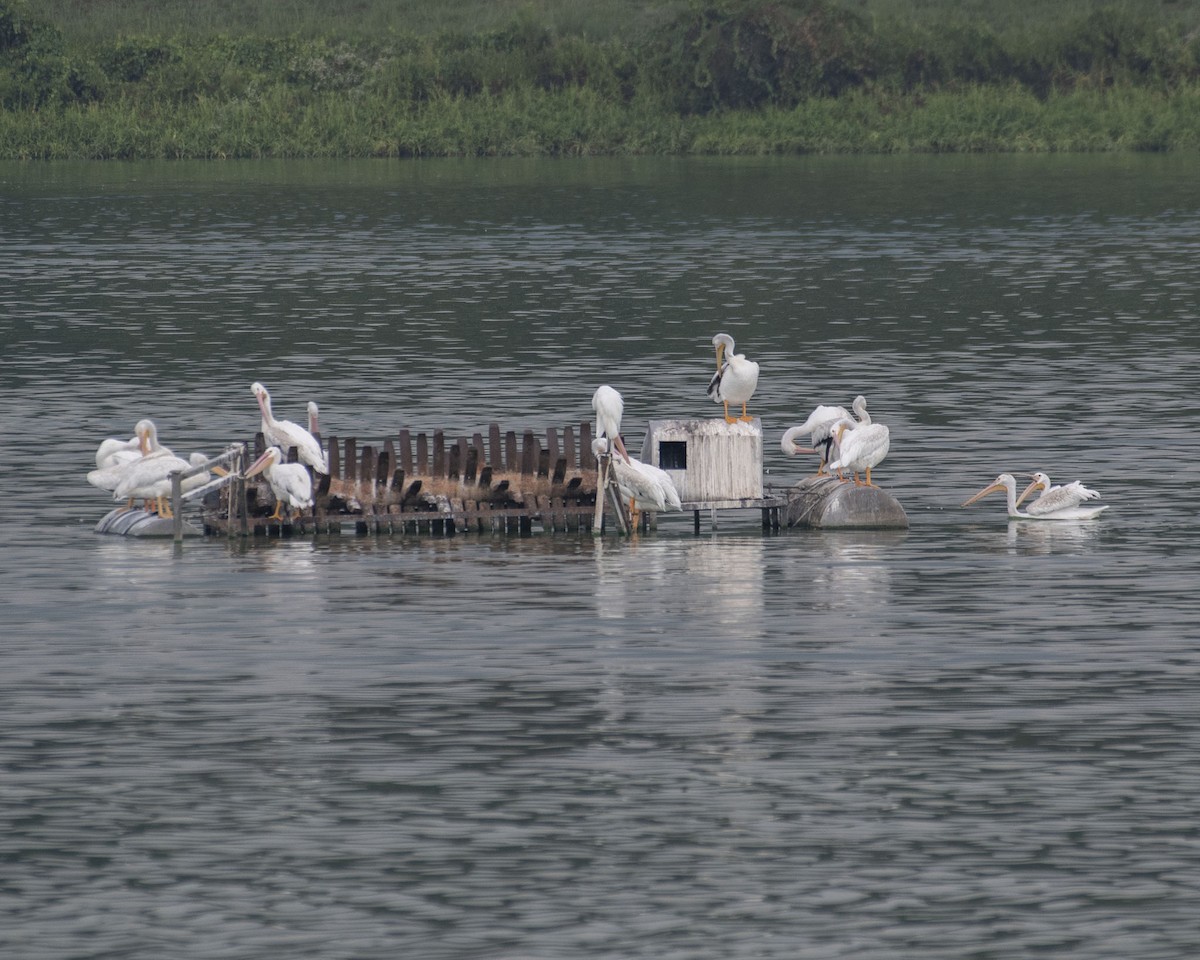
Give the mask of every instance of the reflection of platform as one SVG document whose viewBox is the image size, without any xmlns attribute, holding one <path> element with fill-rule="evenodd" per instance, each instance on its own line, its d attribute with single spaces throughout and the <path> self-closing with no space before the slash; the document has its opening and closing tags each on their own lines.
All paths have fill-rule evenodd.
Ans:
<svg viewBox="0 0 1200 960">
<path fill-rule="evenodd" d="M 896 499 L 877 486 L 857 486 L 852 482 L 842 482 L 835 477 L 815 476 L 804 479 L 788 492 L 787 525 L 829 529 L 880 528 L 907 528 L 909 524 L 906 513 Z"/>
<path fill-rule="evenodd" d="M 122 508 L 112 510 L 98 522 L 95 528 L 96 532 L 141 537 L 158 537 L 171 538 L 174 533 L 173 520 L 139 509 L 126 510 Z M 201 536 L 203 531 L 190 523 L 183 521 L 183 536 Z"/>
</svg>

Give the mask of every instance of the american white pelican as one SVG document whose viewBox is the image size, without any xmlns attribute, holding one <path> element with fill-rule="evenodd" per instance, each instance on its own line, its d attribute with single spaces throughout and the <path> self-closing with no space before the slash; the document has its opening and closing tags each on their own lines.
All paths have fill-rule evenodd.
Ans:
<svg viewBox="0 0 1200 960">
<path fill-rule="evenodd" d="M 592 405 L 596 415 L 595 438 L 608 440 L 626 461 L 630 459 L 620 435 L 621 422 L 623 414 L 623 399 L 620 393 L 610 386 L 602 384 L 595 392 L 592 399 Z"/>
<path fill-rule="evenodd" d="M 647 509 L 659 512 L 682 509 L 681 499 L 669 474 L 664 470 L 631 457 L 626 460 L 613 456 L 612 466 L 621 496 L 630 502 L 631 513 Z M 595 438 L 592 445 L 593 451 L 598 457 L 610 452 L 606 438 Z"/>
<path fill-rule="evenodd" d="M 292 511 L 309 508 L 313 503 L 311 475 L 302 463 L 285 463 L 285 453 L 277 446 L 270 446 L 245 472 L 243 477 L 247 479 L 260 473 L 264 474 L 276 499 L 276 508 L 270 519 L 282 520 L 281 512 L 286 505 L 290 516 Z"/>
<path fill-rule="evenodd" d="M 1039 488 L 1043 491 L 1040 497 L 1025 508 L 1029 517 L 1048 518 L 1069 512 L 1073 512 L 1069 519 L 1088 519 L 1106 509 L 1108 505 L 1097 507 L 1079 507 L 1083 502 L 1102 498 L 1100 493 L 1085 486 L 1077 480 L 1065 485 L 1053 486 L 1048 475 L 1043 472 L 1037 472 L 1032 475 L 1032 481 L 1016 500 L 1017 508 L 1032 493 Z"/>
<path fill-rule="evenodd" d="M 1094 518 L 1107 507 L 1087 508 L 1075 507 L 1039 515 L 1019 512 L 1016 494 L 1016 481 L 1011 474 L 1003 473 L 991 484 L 971 497 L 961 505 L 965 507 L 974 503 L 983 497 L 993 492 L 1004 490 L 1006 494 L 1007 514 L 1010 519 L 1031 520 L 1085 520 Z"/>
<path fill-rule="evenodd" d="M 108 458 L 108 465 L 89 472 L 87 476 L 88 482 L 102 490 L 113 493 L 131 465 L 149 457 L 173 456 L 172 452 L 158 441 L 157 431 L 154 422 L 148 419 L 142 419 L 135 426 L 135 437 L 138 447 L 137 451 L 129 450 L 118 451 L 122 456 Z M 101 451 L 97 450 L 97 460 L 99 461 Z"/>
<path fill-rule="evenodd" d="M 319 433 L 319 405 L 314 401 L 308 401 L 307 405 L 308 425 L 309 432 L 315 435 Z"/>
<path fill-rule="evenodd" d="M 268 446 L 279 446 L 284 452 L 295 446 L 301 461 L 312 466 L 315 471 L 322 474 L 328 474 L 329 470 L 325 456 L 319 443 L 310 432 L 292 421 L 275 419 L 272 414 L 270 395 L 266 388 L 260 382 L 254 382 L 251 388 L 258 401 L 262 416 L 261 429 Z"/>
<path fill-rule="evenodd" d="M 826 464 L 832 459 L 831 452 L 833 445 L 833 427 L 841 420 L 854 421 L 853 415 L 842 406 L 819 405 L 812 412 L 803 424 L 787 429 L 781 439 L 781 448 L 786 455 L 793 456 L 802 453 L 816 453 L 820 447 L 822 458 L 817 472 L 818 476 L 824 475 Z M 868 412 L 865 397 L 859 394 L 854 400 L 852 406 L 853 414 L 857 416 L 859 424 L 871 424 L 871 418 Z M 812 448 L 804 448 L 795 442 L 795 437 L 810 434 Z"/>
<path fill-rule="evenodd" d="M 832 437 L 839 450 L 837 458 L 828 464 L 830 470 L 837 472 L 839 479 L 846 479 L 841 475 L 846 471 L 851 471 L 855 485 L 863 485 L 858 478 L 859 471 L 865 471 L 865 485 L 874 486 L 871 477 L 871 470 L 886 458 L 890 445 L 890 432 L 888 427 L 879 423 L 855 423 L 849 420 L 839 420 L 832 429 Z"/>
<path fill-rule="evenodd" d="M 145 457 L 129 465 L 114 491 L 114 500 L 131 502 L 138 499 L 156 501 L 156 512 L 161 516 L 170 518 L 172 514 L 168 500 L 172 492 L 170 473 L 206 464 L 209 460 L 203 453 L 191 453 L 188 461 L 168 453 Z M 184 492 L 207 483 L 211 477 L 207 470 L 182 480 L 181 488 Z"/>
<path fill-rule="evenodd" d="M 723 403 L 726 422 L 749 421 L 754 419 L 747 414 L 746 405 L 756 388 L 759 374 L 759 364 L 749 360 L 744 355 L 735 353 L 734 339 L 725 333 L 718 333 L 711 339 L 716 351 L 717 371 L 710 382 L 707 393 L 714 401 Z M 742 404 L 742 415 L 736 418 L 729 415 L 729 402 Z"/>
</svg>

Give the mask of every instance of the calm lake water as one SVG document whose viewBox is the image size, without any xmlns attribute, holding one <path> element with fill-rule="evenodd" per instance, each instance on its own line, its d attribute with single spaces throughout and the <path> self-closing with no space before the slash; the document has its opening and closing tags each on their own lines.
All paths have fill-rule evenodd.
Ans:
<svg viewBox="0 0 1200 960">
<path fill-rule="evenodd" d="M 0 565 L 0 955 L 15 958 L 382 958 L 545 960 L 792 958 L 1194 958 L 1200 954 L 1200 555 L 1196 541 L 1200 475 L 1200 186 L 1193 157 L 968 158 L 106 165 L 0 165 L 0 488 L 7 511 Z M 589 419 L 592 390 L 607 381 L 625 394 L 627 438 L 638 447 L 648 418 L 710 416 L 711 335 L 724 329 L 763 369 L 751 410 L 764 420 L 768 481 L 790 485 L 816 465 L 778 452 L 778 436 L 816 406 L 864 395 L 892 433 L 891 454 L 874 475 L 909 511 L 909 531 L 761 533 L 757 513 L 730 514 L 695 536 L 688 516 L 632 541 L 586 536 L 308 539 L 170 544 L 95 534 L 109 501 L 83 481 L 98 443 L 150 415 L 176 452 L 217 451 L 257 429 L 252 380 L 271 387 L 277 414 L 301 421 L 307 399 L 320 401 L 325 431 L 374 443 L 400 430 L 556 427 Z M 999 497 L 957 506 L 1003 470 L 1093 485 L 1112 506 L 1097 523 L 1010 525 Z"/>
</svg>

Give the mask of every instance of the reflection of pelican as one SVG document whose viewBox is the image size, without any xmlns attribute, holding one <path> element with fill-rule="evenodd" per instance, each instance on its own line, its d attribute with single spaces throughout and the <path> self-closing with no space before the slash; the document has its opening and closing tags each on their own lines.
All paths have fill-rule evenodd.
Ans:
<svg viewBox="0 0 1200 960">
<path fill-rule="evenodd" d="M 172 493 L 171 473 L 206 464 L 209 459 L 200 453 L 193 453 L 188 461 L 168 453 L 144 457 L 129 466 L 114 491 L 114 500 L 131 502 L 137 499 L 156 501 L 156 512 L 162 517 L 171 517 L 172 513 L 167 499 Z M 184 492 L 207 483 L 210 478 L 208 471 L 204 471 L 182 480 L 181 488 Z"/>
<path fill-rule="evenodd" d="M 1107 508 L 1107 505 L 1095 508 L 1080 508 L 1079 505 L 1085 501 L 1099 499 L 1102 494 L 1086 487 L 1078 479 L 1066 485 L 1052 486 L 1049 476 L 1042 471 L 1032 474 L 1032 481 L 1016 500 L 1017 508 L 1036 489 L 1042 489 L 1042 495 L 1026 507 L 1027 514 L 1032 517 L 1049 519 L 1066 511 L 1078 510 L 1073 519 L 1088 519 Z"/>
<path fill-rule="evenodd" d="M 683 509 L 681 500 L 672 480 L 666 471 L 634 458 L 625 461 L 615 455 L 612 459 L 612 467 L 622 497 L 630 502 L 631 512 L 639 510 L 652 510 L 660 512 Z M 597 457 L 609 453 L 609 447 L 606 438 L 596 438 L 591 446 Z"/>
<path fill-rule="evenodd" d="M 1107 507 L 1105 506 L 1089 508 L 1069 507 L 1058 511 L 1036 515 L 1019 512 L 1016 494 L 1016 481 L 1011 474 L 1004 473 L 998 476 L 996 480 L 963 503 L 964 507 L 995 491 L 1004 490 L 1006 494 L 1008 516 L 1013 519 L 1030 520 L 1085 520 L 1094 518 Z"/>
<path fill-rule="evenodd" d="M 601 385 L 595 392 L 592 399 L 592 405 L 596 415 L 595 435 L 597 439 L 605 439 L 628 461 L 629 457 L 620 435 L 621 422 L 623 413 L 623 399 L 620 393 L 608 385 Z"/>
<path fill-rule="evenodd" d="M 832 429 L 833 440 L 839 449 L 838 458 L 829 464 L 829 469 L 838 473 L 840 479 L 844 471 L 851 471 L 856 485 L 863 485 L 858 479 L 858 471 L 865 471 L 865 485 L 874 486 L 871 479 L 871 470 L 886 457 L 890 444 L 890 432 L 887 426 L 877 423 L 856 423 L 848 420 L 841 420 Z"/>
<path fill-rule="evenodd" d="M 756 387 L 759 374 L 759 366 L 756 362 L 748 360 L 744 355 L 735 353 L 734 339 L 725 333 L 718 333 L 711 339 L 716 351 L 717 371 L 710 382 L 707 393 L 714 401 L 723 403 L 725 419 L 729 424 L 737 420 L 748 421 L 752 419 L 747 413 L 746 406 Z M 729 402 L 740 403 L 742 407 L 742 417 L 736 418 L 729 416 Z"/>
<path fill-rule="evenodd" d="M 275 419 L 272 414 L 270 395 L 266 388 L 261 383 L 255 382 L 251 388 L 258 401 L 262 417 L 261 429 L 268 446 L 278 446 L 284 451 L 296 446 L 300 460 L 312 466 L 315 471 L 322 474 L 328 474 L 329 468 L 320 444 L 310 432 L 292 421 Z"/>
<path fill-rule="evenodd" d="M 244 475 L 247 479 L 260 473 L 264 474 L 276 498 L 276 509 L 269 519 L 282 520 L 281 512 L 286 505 L 289 511 L 308 508 L 313 505 L 311 476 L 303 463 L 285 463 L 283 451 L 277 446 L 270 446 L 246 471 Z"/>
<path fill-rule="evenodd" d="M 826 465 L 831 459 L 831 449 L 834 443 L 833 428 L 841 420 L 854 421 L 851 413 L 841 406 L 817 405 L 803 424 L 788 429 L 781 438 L 781 449 L 791 457 L 801 453 L 816 453 L 818 448 L 823 447 L 821 462 L 817 472 L 817 476 L 824 475 Z M 870 424 L 871 420 L 864 396 L 858 395 L 853 402 L 852 409 L 860 424 Z M 798 445 L 793 438 L 809 433 L 813 449 L 805 448 Z"/>
</svg>

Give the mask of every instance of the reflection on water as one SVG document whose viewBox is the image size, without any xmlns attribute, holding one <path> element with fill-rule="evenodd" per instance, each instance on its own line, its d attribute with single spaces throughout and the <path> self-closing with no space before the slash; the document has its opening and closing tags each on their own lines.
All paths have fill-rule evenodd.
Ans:
<svg viewBox="0 0 1200 960">
<path fill-rule="evenodd" d="M 229 958 L 721 958 L 1193 957 L 1199 806 L 1195 532 L 1200 469 L 1196 364 L 1200 190 L 1188 157 L 1013 157 L 289 165 L 0 165 L 0 383 L 6 542 L 0 554 L 0 863 L 0 954 L 17 957 Z M 688 515 L 641 536 L 317 536 L 278 541 L 192 540 L 181 547 L 93 534 L 109 502 L 83 482 L 99 440 L 151 415 L 176 450 L 219 449 L 258 427 L 250 382 L 267 382 L 280 413 L 298 420 L 317 398 L 326 432 L 374 443 L 401 430 L 541 429 L 590 420 L 594 386 L 607 381 L 624 393 L 626 441 L 636 448 L 651 416 L 709 417 L 710 337 L 722 328 L 764 369 L 751 409 L 763 419 L 771 482 L 787 486 L 814 465 L 781 455 L 777 437 L 815 406 L 865 395 L 893 442 L 875 477 L 906 506 L 909 531 L 761 531 L 756 510 L 695 535 Z M 1088 481 L 1113 507 L 1094 523 L 1009 523 L 1001 506 L 957 507 L 999 473 L 1036 471 Z M 1147 416 L 1169 424 L 1145 461 Z"/>
<path fill-rule="evenodd" d="M 1103 527 L 1098 520 L 1086 521 L 1059 521 L 1037 522 L 1009 521 L 1008 526 L 1007 543 L 1020 552 L 1034 554 L 1075 553 L 1086 554 L 1098 547 Z"/>
</svg>

